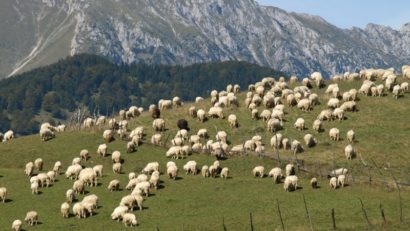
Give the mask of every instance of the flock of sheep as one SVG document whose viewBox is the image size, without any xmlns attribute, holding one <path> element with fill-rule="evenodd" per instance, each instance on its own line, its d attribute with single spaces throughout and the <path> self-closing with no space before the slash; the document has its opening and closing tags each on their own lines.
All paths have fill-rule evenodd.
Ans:
<svg viewBox="0 0 410 231">
<path fill-rule="evenodd" d="M 312 92 L 314 85 L 318 88 L 326 87 L 322 75 L 315 71 L 309 78 L 304 78 L 299 85 L 298 80 L 294 75 L 287 81 L 282 77 L 277 80 L 268 76 L 257 83 L 249 85 L 243 105 L 249 109 L 252 120 L 264 120 L 268 131 L 274 133 L 270 140 L 270 146 L 274 149 L 289 149 L 295 153 L 303 152 L 305 147 L 313 148 L 319 141 L 310 133 L 304 135 L 303 142 L 284 136 L 280 133 L 284 126 L 286 107 L 295 107 L 307 113 L 322 102 L 317 93 Z M 357 103 L 358 95 L 383 97 L 390 91 L 396 100 L 409 90 L 409 85 L 406 81 L 399 84 L 393 69 L 367 69 L 356 73 L 346 73 L 342 76 L 337 75 L 331 78 L 335 83 L 328 85 L 325 92 L 330 98 L 326 104 L 328 108 L 320 112 L 311 126 L 315 132 L 324 132 L 323 125 L 325 121 L 337 120 L 344 121 L 345 113 L 357 111 Z M 256 135 L 241 144 L 229 145 L 227 131 L 217 131 L 214 141 L 210 139 L 206 127 L 190 134 L 190 129 L 186 120 L 180 119 L 177 125 L 179 129 L 170 142 L 171 146 L 165 152 L 165 158 L 185 159 L 194 153 L 208 153 L 220 159 L 228 156 L 250 152 L 261 155 L 266 151 L 260 135 Z M 67 179 L 74 180 L 72 188 L 66 191 L 66 201 L 61 204 L 61 213 L 64 218 L 68 218 L 71 210 L 73 215 L 79 218 L 85 218 L 93 215 L 98 206 L 98 196 L 94 194 L 84 196 L 82 200 L 73 204 L 76 195 L 84 194 L 86 187 L 98 187 L 98 180 L 102 177 L 103 165 L 99 164 L 92 167 L 82 167 L 81 162 L 90 159 L 90 152 L 84 148 L 67 168 L 64 174 Z M 96 148 L 96 154 L 102 158 L 108 155 L 108 144 L 118 136 L 120 140 L 126 140 L 126 149 L 128 153 L 135 152 L 146 136 L 145 128 L 141 126 L 131 129 L 128 121 L 141 115 L 144 110 L 132 105 L 128 110 L 121 110 L 117 118 L 107 118 L 101 115 L 98 119 L 86 118 L 83 122 L 83 128 L 88 129 L 94 127 L 104 128 L 102 135 L 104 142 Z M 161 173 L 159 162 L 150 162 L 142 170 L 140 174 L 133 172 L 128 173 L 129 181 L 124 189 L 130 190 L 130 194 L 123 197 L 110 216 L 114 220 L 122 220 L 126 226 L 134 226 L 138 224 L 136 216 L 131 212 L 136 208 L 143 211 L 143 201 L 149 197 L 150 191 L 158 188 Z M 210 95 L 212 104 L 208 110 L 191 106 L 188 110 L 189 116 L 196 118 L 198 125 L 210 119 L 224 119 L 226 116 L 224 108 L 240 106 L 238 98 L 240 85 L 228 85 L 225 92 L 213 90 Z M 32 162 L 27 163 L 24 171 L 29 179 L 32 194 L 38 194 L 39 187 L 48 187 L 60 173 L 63 164 L 57 160 L 52 170 L 43 172 L 43 160 L 38 158 Z M 150 104 L 149 111 L 152 116 L 152 128 L 154 132 L 150 140 L 152 145 L 164 146 L 163 133 L 167 128 L 166 120 L 160 116 L 162 112 L 184 105 L 179 97 L 175 97 L 171 100 L 159 100 L 158 105 Z M 195 175 L 199 173 L 204 177 L 217 177 L 228 179 L 231 170 L 226 167 L 221 167 L 219 159 L 210 165 L 198 166 L 195 160 L 189 160 L 183 167 L 184 173 Z M 298 190 L 298 181 L 295 165 L 289 162 L 283 175 L 280 167 L 273 167 L 267 175 L 272 178 L 274 183 L 283 183 L 284 191 Z M 53 126 L 48 123 L 42 123 L 39 134 L 43 142 L 55 138 L 55 132 L 65 132 L 66 125 Z M 331 188 L 344 187 L 348 171 L 345 167 L 331 171 L 329 184 Z M 356 134 L 352 129 L 345 134 L 349 143 L 344 150 L 345 158 L 349 160 L 355 157 L 356 152 L 353 146 Z M 122 166 L 124 159 L 119 151 L 111 152 L 113 174 L 124 174 Z M 361 87 L 343 92 L 339 89 L 338 81 L 364 80 Z M 168 161 L 164 174 L 171 179 L 177 179 L 179 168 L 173 161 Z M 28 211 L 25 220 L 29 225 L 36 225 L 39 217 L 37 211 Z M 226 118 L 230 128 L 235 130 L 239 125 L 238 116 L 231 114 Z M 302 133 L 307 127 L 304 118 L 297 118 L 292 126 Z M 340 130 L 332 127 L 329 131 L 329 140 L 340 141 Z M 265 177 L 265 166 L 256 166 L 252 171 L 253 177 Z M 120 188 L 120 180 L 112 179 L 106 189 L 117 192 Z M 6 141 L 13 139 L 14 135 L 12 131 L 8 131 L 4 135 L 0 133 L 1 140 Z M 0 187 L 0 201 L 6 202 L 7 191 L 6 187 Z M 15 220 L 12 224 L 13 230 L 21 230 L 22 220 Z M 403 66 L 402 71 L 404 77 L 410 78 L 410 66 Z M 312 188 L 317 188 L 318 180 L 313 177 L 310 181 Z M 203 97 L 196 97 L 195 104 L 203 101 Z M 375 85 L 376 80 L 383 81 L 384 84 Z M 297 85 L 292 90 L 290 85 Z"/>
</svg>

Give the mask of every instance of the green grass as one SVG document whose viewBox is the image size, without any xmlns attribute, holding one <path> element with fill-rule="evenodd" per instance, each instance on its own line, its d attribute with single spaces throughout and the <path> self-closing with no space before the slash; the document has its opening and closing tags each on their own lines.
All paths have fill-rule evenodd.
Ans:
<svg viewBox="0 0 410 231">
<path fill-rule="evenodd" d="M 305 148 L 305 152 L 298 155 L 298 159 L 302 159 L 310 173 L 298 172 L 301 189 L 287 194 L 283 189 L 283 184 L 273 184 L 270 178 L 252 178 L 251 171 L 255 165 L 264 165 L 267 171 L 278 165 L 276 160 L 269 158 L 260 158 L 252 156 L 237 156 L 221 161 L 221 165 L 229 167 L 231 177 L 226 180 L 187 175 L 180 171 L 180 180 L 169 180 L 165 175 L 161 176 L 161 187 L 145 200 L 143 211 L 134 211 L 140 224 L 138 230 L 190 230 L 223 230 L 222 223 L 223 218 L 228 230 L 249 230 L 249 213 L 252 212 L 255 230 L 280 230 L 281 226 L 277 209 L 277 201 L 279 201 L 286 230 L 310 230 L 303 202 L 304 194 L 315 230 L 332 230 L 332 224 L 330 215 L 331 209 L 335 209 L 338 230 L 406 230 L 409 224 L 408 219 L 410 208 L 408 188 L 402 188 L 404 223 L 400 224 L 398 192 L 392 187 L 388 190 L 379 183 L 384 179 L 392 186 L 390 171 L 401 181 L 407 181 L 410 173 L 408 148 L 410 131 L 406 118 L 410 111 L 408 94 L 396 101 L 389 95 L 383 98 L 361 97 L 358 103 L 359 112 L 347 113 L 347 119 L 343 121 L 324 122 L 325 132 L 317 134 L 311 129 L 312 122 L 326 104 L 324 89 L 314 89 L 320 95 L 322 104 L 309 112 L 302 112 L 298 109 L 286 107 L 285 128 L 281 133 L 290 138 L 302 141 L 304 133 L 312 133 L 320 142 L 315 148 Z M 71 131 L 57 134 L 57 138 L 42 143 L 38 135 L 20 137 L 10 142 L 0 144 L 0 186 L 7 187 L 10 201 L 0 205 L 0 230 L 10 229 L 13 219 L 24 219 L 26 212 L 33 209 L 38 212 L 42 224 L 32 227 L 24 226 L 24 230 L 126 230 L 122 223 L 118 223 L 110 219 L 111 212 L 118 204 L 122 196 L 128 195 L 129 191 L 109 192 L 106 188 L 109 181 L 115 178 L 120 180 L 122 189 L 128 182 L 127 174 L 116 175 L 111 172 L 111 157 L 99 158 L 95 153 L 97 146 L 103 142 L 101 137 L 102 131 Z M 84 147 L 91 152 L 91 160 L 82 163 L 86 166 L 104 164 L 104 173 L 99 187 L 87 187 L 85 191 L 98 195 L 100 199 L 100 205 L 95 216 L 84 219 L 73 218 L 63 219 L 60 214 L 60 205 L 65 199 L 65 191 L 72 186 L 73 181 L 65 179 L 63 175 L 57 177 L 58 181 L 51 188 L 40 188 L 41 195 L 31 195 L 29 182 L 23 171 L 26 163 L 40 157 L 45 161 L 44 170 L 50 170 L 56 160 L 62 161 L 64 170 Z M 187 118 L 194 133 L 200 128 L 207 128 L 211 139 L 215 139 L 216 129 L 228 131 L 228 139 L 232 145 L 239 144 L 257 134 L 262 135 L 269 155 L 275 152 L 268 146 L 272 134 L 266 131 L 265 122 L 251 120 L 250 113 L 242 106 L 237 109 L 225 109 L 226 115 L 233 113 L 237 115 L 240 127 L 232 130 L 228 126 L 227 120 L 211 119 L 201 125 L 187 116 L 188 108 L 192 104 L 188 103 L 183 107 L 162 113 L 169 129 L 163 136 L 176 133 L 176 121 L 180 118 Z M 117 140 L 109 144 L 109 152 L 120 150 L 124 159 L 124 172 L 140 171 L 147 162 L 158 161 L 163 172 L 168 160 L 165 156 L 165 148 L 144 144 L 135 153 L 127 154 L 125 150 L 125 141 Z M 319 178 L 320 189 L 312 190 L 309 185 L 310 177 L 319 175 L 317 167 L 320 161 L 322 173 L 327 173 L 333 166 L 333 153 L 335 153 L 336 166 L 344 166 L 349 168 L 355 177 L 355 182 L 349 178 L 349 186 L 335 191 L 330 189 L 326 178 Z M 346 161 L 343 152 L 346 143 L 345 136 L 348 129 L 355 129 L 358 142 L 354 144 L 371 168 L 371 173 L 374 180 L 372 185 L 367 185 L 368 171 L 357 158 L 351 161 Z M 200 166 L 213 163 L 214 158 L 204 154 L 194 154 L 184 160 L 175 160 L 181 171 L 182 165 L 189 160 L 196 160 Z M 147 112 L 140 117 L 131 121 L 131 128 L 141 124 L 146 127 L 148 141 L 153 133 L 151 128 L 152 120 Z M 333 127 L 339 127 L 343 141 L 331 142 L 328 137 L 328 130 Z M 304 117 L 308 130 L 299 133 L 292 126 L 297 117 Z M 363 200 L 369 219 L 374 226 L 369 228 L 361 209 L 359 198 Z M 338 84 L 342 90 L 359 87 L 360 82 L 347 82 Z M 383 225 L 379 209 L 379 203 L 383 204 L 388 223 Z M 281 159 L 293 159 L 293 154 L 289 151 L 280 150 Z M 209 108 L 209 100 L 197 105 L 197 108 Z M 381 168 L 377 170 L 372 160 Z M 243 93 L 240 97 L 243 105 Z"/>
</svg>

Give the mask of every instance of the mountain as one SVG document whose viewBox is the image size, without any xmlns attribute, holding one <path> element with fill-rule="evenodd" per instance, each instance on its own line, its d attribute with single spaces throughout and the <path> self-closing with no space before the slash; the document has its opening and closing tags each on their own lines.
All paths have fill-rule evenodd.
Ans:
<svg viewBox="0 0 410 231">
<path fill-rule="evenodd" d="M 198 96 L 207 97 L 210 93 L 210 89 L 222 90 L 229 84 L 238 84 L 244 88 L 265 76 L 278 76 L 282 74 L 267 67 L 261 67 L 255 64 L 235 61 L 195 64 L 187 66 L 151 65 L 144 64 L 116 65 L 96 55 L 82 54 L 66 58 L 54 64 L 35 69 L 5 80 L 0 81 L 0 131 L 14 130 L 17 134 L 29 134 L 37 132 L 39 127 L 38 123 L 51 120 L 64 121 L 69 119 L 73 112 L 80 108 L 89 115 L 104 115 L 109 116 L 115 111 L 127 108 L 131 105 L 137 105 L 147 108 L 150 104 L 158 102 L 160 98 L 167 99 L 177 95 L 184 101 L 192 101 Z"/>
<path fill-rule="evenodd" d="M 0 24 L 2 29 L 0 38 L 0 76 L 9 76 L 39 66 L 51 63 L 63 57 L 80 53 L 92 53 L 101 55 L 116 63 L 128 63 L 137 62 L 188 65 L 194 63 L 232 60 L 247 61 L 303 77 L 314 71 L 321 71 L 326 75 L 370 67 L 392 67 L 399 68 L 402 64 L 410 63 L 410 24 L 404 25 L 400 30 L 378 25 L 370 24 L 365 28 L 340 29 L 317 16 L 287 12 L 275 7 L 262 6 L 253 0 L 188 0 L 184 1 L 176 0 L 50 0 L 5 0 L 0 2 Z"/>
</svg>

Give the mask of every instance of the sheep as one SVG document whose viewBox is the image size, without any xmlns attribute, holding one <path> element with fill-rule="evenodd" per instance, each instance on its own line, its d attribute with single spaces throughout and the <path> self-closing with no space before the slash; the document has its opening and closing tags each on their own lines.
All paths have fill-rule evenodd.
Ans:
<svg viewBox="0 0 410 231">
<path fill-rule="evenodd" d="M 204 98 L 199 96 L 195 98 L 195 103 L 199 103 L 205 100 L 204 99 Z"/>
<path fill-rule="evenodd" d="M 153 122 L 153 126 L 152 124 L 154 131 L 164 131 L 165 129 L 165 120 L 161 118 L 157 118 L 159 119 L 155 119 Z"/>
<path fill-rule="evenodd" d="M 92 168 L 96 176 L 102 177 L 103 165 L 96 165 Z"/>
<path fill-rule="evenodd" d="M 166 157 L 170 157 L 177 158 L 181 157 L 182 159 L 182 147 L 178 146 L 174 146 L 170 147 L 166 153 Z"/>
<path fill-rule="evenodd" d="M 38 194 L 39 183 L 38 182 L 35 182 L 31 183 L 30 187 L 32 192 L 32 194 Z"/>
<path fill-rule="evenodd" d="M 108 146 L 106 144 L 102 144 L 98 146 L 97 153 L 99 156 L 105 157 L 107 154 Z"/>
<path fill-rule="evenodd" d="M 147 181 L 143 181 L 138 183 L 136 183 L 138 184 L 134 187 L 140 189 L 141 192 L 145 192 L 144 193 L 147 198 L 149 195 L 149 190 L 151 186 L 151 184 Z"/>
<path fill-rule="evenodd" d="M 196 108 L 195 106 L 191 106 L 188 111 L 190 116 L 193 118 L 196 118 L 197 117 L 197 113 Z"/>
<path fill-rule="evenodd" d="M 33 162 L 28 162 L 25 167 L 25 173 L 28 177 L 32 176 L 34 168 L 34 166 Z"/>
<path fill-rule="evenodd" d="M 350 144 L 346 146 L 344 150 L 345 154 L 347 160 L 351 160 L 355 155 L 355 151 L 352 145 L 351 146 Z"/>
<path fill-rule="evenodd" d="M 337 178 L 337 184 L 343 188 L 345 185 L 345 177 L 346 179 L 345 175 L 339 175 Z"/>
<path fill-rule="evenodd" d="M 197 114 L 197 117 L 198 121 L 202 123 L 205 122 L 206 117 L 206 113 L 203 109 L 199 109 L 196 114 Z"/>
<path fill-rule="evenodd" d="M 45 187 L 46 186 L 48 187 L 50 183 L 50 180 L 46 173 L 39 173 L 37 176 L 39 182 L 41 187 Z"/>
<path fill-rule="evenodd" d="M 0 187 L 0 200 L 4 203 L 5 203 L 7 195 L 7 189 L 4 187 Z"/>
<path fill-rule="evenodd" d="M 271 138 L 270 143 L 271 147 L 278 149 L 281 147 L 281 144 L 283 136 L 281 133 L 277 133 Z"/>
<path fill-rule="evenodd" d="M 287 176 L 285 179 L 284 184 L 284 188 L 286 192 L 288 192 L 292 191 L 297 190 L 298 186 L 298 177 L 294 175 L 290 175 L 292 176 Z"/>
<path fill-rule="evenodd" d="M 235 84 L 233 88 L 233 92 L 236 94 L 238 94 L 240 91 L 240 85 L 236 84 Z"/>
<path fill-rule="evenodd" d="M 53 167 L 53 171 L 58 175 L 59 175 L 59 171 L 60 171 L 62 165 L 60 161 L 59 161 L 55 162 L 55 163 Z"/>
<path fill-rule="evenodd" d="M 158 103 L 158 106 L 161 111 L 163 111 L 167 109 L 171 109 L 173 105 L 173 102 L 170 100 L 168 100 L 160 99 Z"/>
<path fill-rule="evenodd" d="M 181 97 L 175 96 L 172 100 L 172 102 L 173 106 L 177 106 L 178 108 L 178 106 L 182 106 L 183 104 L 180 98 Z"/>
<path fill-rule="evenodd" d="M 294 127 L 298 130 L 299 130 L 303 131 L 305 128 L 305 122 L 303 118 L 298 118 L 294 124 Z"/>
<path fill-rule="evenodd" d="M 53 171 L 48 171 L 46 174 L 51 183 L 54 183 L 56 175 L 57 174 Z"/>
<path fill-rule="evenodd" d="M 138 225 L 137 220 L 135 214 L 130 213 L 126 213 L 122 215 L 123 219 L 123 222 L 126 227 L 131 226 L 131 227 L 136 226 Z"/>
<path fill-rule="evenodd" d="M 351 143 L 353 143 L 355 139 L 355 132 L 352 130 L 350 130 L 348 131 L 346 137 L 347 135 L 347 140 Z"/>
<path fill-rule="evenodd" d="M 69 213 L 70 205 L 66 202 L 62 203 L 62 204 L 60 208 L 60 211 L 63 217 L 63 218 L 67 218 L 69 217 Z"/>
<path fill-rule="evenodd" d="M 73 183 L 73 187 L 72 188 L 76 194 L 83 194 L 85 193 L 84 188 L 84 182 L 81 180 L 77 180 Z"/>
<path fill-rule="evenodd" d="M 396 100 L 397 99 L 402 95 L 402 88 L 401 90 L 400 85 L 396 85 L 393 87 L 392 94 L 393 92 L 393 96 Z"/>
<path fill-rule="evenodd" d="M 208 112 L 208 115 L 213 118 L 217 118 L 224 119 L 223 109 L 221 107 L 217 107 L 213 106 L 215 107 L 211 107 Z"/>
<path fill-rule="evenodd" d="M 66 192 L 66 201 L 70 203 L 72 203 L 74 201 L 75 197 L 75 193 L 73 189 L 68 189 Z"/>
<path fill-rule="evenodd" d="M 313 177 L 310 182 L 310 184 L 313 189 L 318 188 L 318 183 L 317 178 Z"/>
<path fill-rule="evenodd" d="M 87 149 L 82 149 L 80 152 L 80 158 L 83 160 L 87 161 L 89 157 L 89 153 Z"/>
<path fill-rule="evenodd" d="M 219 142 L 227 143 L 227 133 L 224 131 L 218 131 L 215 137 L 216 137 L 216 141 L 221 141 Z"/>
<path fill-rule="evenodd" d="M 35 223 L 37 226 L 38 222 L 38 213 L 35 211 L 29 211 L 29 213 L 28 211 L 24 220 L 31 226 L 33 226 Z"/>
<path fill-rule="evenodd" d="M 123 215 L 127 213 L 128 211 L 128 207 L 126 206 L 121 205 L 117 207 L 116 207 L 112 213 L 111 216 L 112 220 L 119 220 L 123 218 Z"/>
<path fill-rule="evenodd" d="M 335 108 L 333 112 L 332 113 L 333 118 L 335 118 L 336 120 L 336 118 L 340 120 L 340 121 L 344 119 L 344 110 L 340 108 Z"/>
<path fill-rule="evenodd" d="M 121 174 L 122 168 L 122 164 L 120 163 L 114 163 L 112 167 L 113 173 L 120 174 Z"/>
<path fill-rule="evenodd" d="M 155 189 L 157 189 L 159 180 L 159 173 L 158 171 L 154 171 L 149 180 L 149 182 L 152 188 L 153 187 Z"/>
<path fill-rule="evenodd" d="M 301 144 L 298 140 L 293 140 L 291 145 L 291 149 L 294 153 L 298 153 L 303 152 L 303 148 Z"/>
<path fill-rule="evenodd" d="M 252 171 L 254 177 L 260 176 L 258 177 L 262 178 L 264 177 L 264 167 L 262 166 L 256 166 Z"/>
<path fill-rule="evenodd" d="M 113 136 L 113 131 L 111 130 L 105 130 L 103 133 L 103 137 L 104 141 L 108 143 L 112 141 L 114 137 Z"/>
<path fill-rule="evenodd" d="M 3 142 L 10 141 L 10 140 L 14 139 L 14 132 L 12 130 L 8 130 L 5 134 L 4 132 L 3 141 Z"/>
<path fill-rule="evenodd" d="M 222 168 L 220 175 L 221 178 L 226 179 L 228 178 L 229 171 L 228 167 L 223 167 L 225 168 Z"/>
<path fill-rule="evenodd" d="M 185 169 L 186 174 L 190 173 L 194 175 L 196 175 L 197 171 L 197 167 L 196 169 L 197 164 L 196 161 L 188 161 L 183 167 L 184 171 Z"/>
<path fill-rule="evenodd" d="M 55 138 L 55 133 L 49 129 L 48 128 L 45 128 L 41 129 L 39 133 L 42 141 L 44 142 L 49 140 Z"/>
<path fill-rule="evenodd" d="M 178 173 L 178 169 L 176 165 L 170 165 L 172 166 L 167 166 L 167 174 L 170 179 L 174 179 L 174 181 L 177 177 Z"/>
<path fill-rule="evenodd" d="M 236 115 L 232 114 L 231 113 L 228 117 L 228 121 L 231 128 L 235 128 L 238 127 L 238 124 Z"/>
<path fill-rule="evenodd" d="M 14 220 L 12 224 L 12 229 L 14 229 L 14 231 L 20 231 L 22 226 L 22 221 L 20 220 Z"/>
<path fill-rule="evenodd" d="M 286 150 L 291 148 L 290 142 L 288 138 L 283 138 L 282 141 L 282 147 L 285 151 Z"/>
<path fill-rule="evenodd" d="M 321 120 L 316 119 L 313 123 L 313 127 L 312 125 L 313 130 L 317 131 L 318 132 L 324 131 L 323 130 L 323 128 Z"/>
<path fill-rule="evenodd" d="M 330 98 L 327 104 L 327 106 L 330 108 L 334 108 L 332 109 L 339 107 L 340 102 L 339 99 L 335 98 Z"/>
<path fill-rule="evenodd" d="M 207 165 L 203 165 L 205 166 L 202 166 L 201 170 L 201 174 L 204 178 L 209 177 L 210 177 L 209 167 Z"/>
<path fill-rule="evenodd" d="M 144 173 L 150 174 L 155 171 L 159 171 L 159 163 L 157 162 L 151 162 L 147 164 L 141 172 Z"/>
<path fill-rule="evenodd" d="M 309 147 L 312 147 L 316 145 L 317 143 L 317 139 L 314 138 L 313 135 L 309 134 L 306 134 L 304 137 L 305 145 Z"/>
<path fill-rule="evenodd" d="M 110 191 L 118 191 L 120 187 L 120 181 L 116 179 L 112 180 L 111 180 L 107 188 Z"/>
<path fill-rule="evenodd" d="M 335 141 L 339 141 L 340 138 L 339 133 L 339 129 L 335 128 L 331 128 L 329 131 L 329 135 L 330 139 Z"/>
<path fill-rule="evenodd" d="M 34 162 L 34 167 L 37 171 L 41 171 L 43 167 L 43 160 L 41 158 L 37 158 Z"/>
<path fill-rule="evenodd" d="M 317 117 L 317 120 L 323 121 L 324 120 L 331 120 L 332 116 L 332 110 L 330 109 L 325 109 L 324 111 L 323 109 Z"/>
<path fill-rule="evenodd" d="M 295 168 L 293 164 L 287 164 L 285 168 L 286 177 L 287 176 L 295 175 Z"/>
<path fill-rule="evenodd" d="M 93 168 L 86 168 L 82 170 L 81 171 L 78 178 L 81 181 L 85 184 L 92 186 L 97 186 L 97 175 L 94 171 Z"/>
<path fill-rule="evenodd" d="M 276 167 L 272 169 L 271 170 L 268 175 L 270 177 L 272 177 L 273 181 L 275 184 L 280 182 L 280 181 L 282 177 L 282 170 L 278 167 Z"/>
<path fill-rule="evenodd" d="M 72 209 L 73 215 L 77 217 L 78 218 L 85 218 L 86 216 L 86 212 L 85 208 L 81 202 L 79 202 L 74 204 Z"/>
<path fill-rule="evenodd" d="M 407 82 L 402 82 L 400 85 L 401 90 L 402 92 L 406 92 L 409 91 L 409 83 Z"/>
<path fill-rule="evenodd" d="M 329 180 L 329 184 L 332 189 L 336 189 L 338 186 L 337 182 L 337 178 L 335 177 L 331 177 L 330 182 Z"/>
<path fill-rule="evenodd" d="M 342 109 L 344 111 L 357 111 L 356 102 L 352 101 L 346 101 L 348 102 L 344 102 L 340 107 L 340 109 Z"/>
<path fill-rule="evenodd" d="M 112 162 L 115 163 L 121 163 L 121 153 L 118 151 L 113 151 L 112 156 L 111 154 Z"/>
<path fill-rule="evenodd" d="M 340 175 L 347 175 L 348 171 L 348 169 L 346 168 L 339 168 L 331 171 L 329 176 L 331 177 L 333 176 L 338 177 Z"/>
<path fill-rule="evenodd" d="M 80 165 L 81 161 L 81 158 L 79 157 L 75 157 L 74 159 L 73 157 L 72 164 L 73 165 Z"/>
<path fill-rule="evenodd" d="M 303 111 L 308 111 L 312 109 L 312 105 L 310 100 L 308 99 L 301 99 L 297 104 L 297 108 L 302 110 Z"/>
<path fill-rule="evenodd" d="M 273 132 L 275 132 L 282 129 L 283 127 L 283 122 L 278 119 L 274 118 L 271 118 L 267 123 L 267 130 Z"/>
</svg>

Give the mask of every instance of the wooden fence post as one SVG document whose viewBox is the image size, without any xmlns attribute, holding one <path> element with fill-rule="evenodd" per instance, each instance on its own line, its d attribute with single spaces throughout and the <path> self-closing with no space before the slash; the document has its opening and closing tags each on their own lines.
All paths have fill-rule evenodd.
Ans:
<svg viewBox="0 0 410 231">
<path fill-rule="evenodd" d="M 390 169 L 390 172 L 395 183 L 398 190 L 399 201 L 400 211 L 400 221 L 402 224 L 403 220 L 403 210 L 402 201 L 400 187 L 395 176 L 394 175 Z"/>
<path fill-rule="evenodd" d="M 310 225 L 310 229 L 313 231 L 313 229 L 314 231 L 313 226 L 310 214 L 308 210 L 307 205 L 304 194 L 302 194 L 303 198 L 303 200 L 304 204 L 307 217 Z"/>
<path fill-rule="evenodd" d="M 382 218 L 384 223 L 386 223 L 386 220 L 384 211 L 381 201 L 379 205 L 381 216 Z"/>
<path fill-rule="evenodd" d="M 278 199 L 276 199 L 277 203 L 277 207 L 279 216 L 281 222 L 282 230 L 285 231 L 285 228 L 283 220 L 281 213 L 280 207 Z"/>
<path fill-rule="evenodd" d="M 332 222 L 333 226 L 333 229 L 336 230 L 336 226 L 335 213 L 334 208 L 332 208 L 331 213 Z"/>
<path fill-rule="evenodd" d="M 367 215 L 367 213 L 364 207 L 364 205 L 360 197 L 359 199 L 361 204 L 361 208 L 365 218 L 369 226 L 371 227 L 372 225 Z"/>
<path fill-rule="evenodd" d="M 254 229 L 253 226 L 252 213 L 251 211 L 249 214 L 250 221 L 250 225 L 251 231 L 255 230 Z"/>
</svg>

